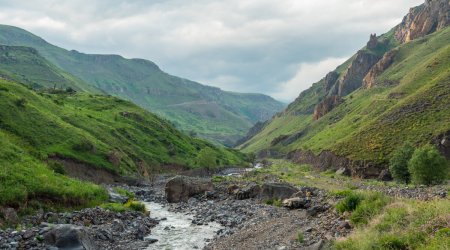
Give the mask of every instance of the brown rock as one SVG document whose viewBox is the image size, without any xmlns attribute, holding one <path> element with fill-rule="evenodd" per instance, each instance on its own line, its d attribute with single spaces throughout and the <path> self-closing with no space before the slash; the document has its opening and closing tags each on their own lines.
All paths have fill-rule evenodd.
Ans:
<svg viewBox="0 0 450 250">
<path fill-rule="evenodd" d="M 371 88 L 376 85 L 376 78 L 380 75 L 392 64 L 393 60 L 393 59 L 397 53 L 398 50 L 394 49 L 395 50 L 391 50 L 384 54 L 383 58 L 374 65 L 363 79 L 363 87 L 368 89 Z"/>
<path fill-rule="evenodd" d="M 213 186 L 211 180 L 202 179 L 185 176 L 175 176 L 166 183 L 165 188 L 166 199 L 170 203 L 186 201 L 191 197 L 197 194 L 203 193 L 207 191 L 213 191 Z"/>
<path fill-rule="evenodd" d="M 318 120 L 318 119 L 326 114 L 336 107 L 341 103 L 342 103 L 342 98 L 338 97 L 340 96 L 332 95 L 334 96 L 329 96 L 327 97 L 315 107 L 313 115 L 314 120 Z"/>
<path fill-rule="evenodd" d="M 410 9 L 409 13 L 404 17 L 400 25 L 397 26 L 395 30 L 395 37 L 402 43 L 408 42 L 417 38 L 419 38 L 431 33 L 442 29 L 450 24 L 450 15 L 448 14 L 450 10 L 450 2 L 447 0 L 427 0 L 424 4 Z"/>
</svg>

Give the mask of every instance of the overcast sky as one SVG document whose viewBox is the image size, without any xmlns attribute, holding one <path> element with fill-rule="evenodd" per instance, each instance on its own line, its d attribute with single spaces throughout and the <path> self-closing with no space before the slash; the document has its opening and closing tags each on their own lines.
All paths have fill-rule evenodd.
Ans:
<svg viewBox="0 0 450 250">
<path fill-rule="evenodd" d="M 421 4 L 423 0 L 219 0 L 136 0 L 132 1 L 110 0 L 78 0 L 6 1 L 0 0 L 0 23 L 18 26 L 28 30 L 54 44 L 67 49 L 75 49 L 81 52 L 119 54 L 129 58 L 143 58 L 156 62 L 165 72 L 231 91 L 264 93 L 283 101 L 291 101 L 301 92 L 349 57 L 366 43 L 370 33 L 382 34 L 399 23 L 410 7 Z"/>
</svg>

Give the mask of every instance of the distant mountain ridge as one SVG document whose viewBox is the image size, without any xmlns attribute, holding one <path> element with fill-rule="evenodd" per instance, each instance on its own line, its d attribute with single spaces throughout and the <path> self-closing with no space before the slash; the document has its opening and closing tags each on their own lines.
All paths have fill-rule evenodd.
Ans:
<svg viewBox="0 0 450 250">
<path fill-rule="evenodd" d="M 90 85 L 107 93 L 132 101 L 148 110 L 164 117 L 173 122 L 177 128 L 226 145 L 233 145 L 236 140 L 245 135 L 246 131 L 255 123 L 269 119 L 285 105 L 270 97 L 260 94 L 245 94 L 223 91 L 218 88 L 203 85 L 196 82 L 170 75 L 160 70 L 158 66 L 150 61 L 142 59 L 126 59 L 117 55 L 96 55 L 84 54 L 73 50 L 69 51 L 50 44 L 41 38 L 19 28 L 4 25 L 0 25 L 0 44 L 31 47 L 36 49 L 41 55 L 60 68 L 83 80 Z"/>
<path fill-rule="evenodd" d="M 255 152 L 260 156 L 287 157 L 295 161 L 312 164 L 322 169 L 346 167 L 351 169 L 352 175 L 364 177 L 376 177 L 386 166 L 390 152 L 405 141 L 410 141 L 418 145 L 433 143 L 448 157 L 450 146 L 447 142 L 450 134 L 450 27 L 450 4 L 448 0 L 427 0 L 424 4 L 410 9 L 401 23 L 385 34 L 378 36 L 371 34 L 368 44 L 349 59 L 307 90 L 303 91 L 295 101 L 269 121 L 252 129 L 246 141 L 238 147 L 245 152 Z"/>
</svg>

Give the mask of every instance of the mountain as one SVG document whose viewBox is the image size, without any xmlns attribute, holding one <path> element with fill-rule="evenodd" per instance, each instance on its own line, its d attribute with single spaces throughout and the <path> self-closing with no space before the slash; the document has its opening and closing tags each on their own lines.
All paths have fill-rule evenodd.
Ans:
<svg viewBox="0 0 450 250">
<path fill-rule="evenodd" d="M 321 169 L 349 167 L 352 175 L 363 177 L 377 177 L 387 166 L 387 162 L 391 152 L 407 140 L 418 145 L 433 143 L 449 158 L 450 148 L 449 142 L 450 130 L 450 31 L 449 0 L 428 0 L 423 4 L 411 9 L 400 24 L 387 33 L 380 36 L 371 35 L 368 44 L 349 59 L 307 90 L 301 93 L 297 99 L 271 120 L 252 130 L 247 140 L 238 147 L 245 152 L 254 152 L 261 156 L 286 157 L 300 163 L 310 163 Z"/>
<path fill-rule="evenodd" d="M 56 88 L 63 89 L 70 88 L 77 91 L 84 91 L 98 94 L 103 92 L 79 79 L 78 79 L 67 73 L 50 63 L 44 58 L 33 48 L 16 46 L 0 46 L 0 61 L 1 65 L 0 72 L 0 76 L 4 78 L 13 79 L 19 82 L 25 83 L 35 89 L 52 88 Z"/>
<path fill-rule="evenodd" d="M 250 127 L 259 121 L 264 121 L 271 118 L 274 114 L 282 109 L 284 105 L 268 96 L 257 94 L 245 94 L 223 91 L 218 88 L 206 86 L 189 80 L 170 75 L 164 72 L 155 63 L 141 59 L 126 59 L 117 55 L 97 55 L 85 54 L 74 51 L 68 51 L 50 44 L 44 40 L 24 30 L 12 26 L 0 25 L 0 44 L 18 46 L 25 46 L 35 48 L 41 55 L 60 68 L 81 79 L 93 87 L 97 88 L 109 94 L 129 100 L 150 111 L 170 120 L 178 129 L 218 142 L 228 145 L 234 144 L 237 139 L 243 136 Z"/>
</svg>

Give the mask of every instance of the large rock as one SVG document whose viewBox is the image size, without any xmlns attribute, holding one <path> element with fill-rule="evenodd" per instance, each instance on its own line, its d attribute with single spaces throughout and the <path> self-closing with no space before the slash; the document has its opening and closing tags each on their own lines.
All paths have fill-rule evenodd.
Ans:
<svg viewBox="0 0 450 250">
<path fill-rule="evenodd" d="M 181 202 L 182 201 L 186 202 L 189 198 L 197 194 L 203 193 L 207 191 L 213 191 L 213 185 L 211 180 L 196 178 L 185 176 L 175 176 L 167 182 L 165 186 L 165 190 L 166 198 L 169 203 Z"/>
<path fill-rule="evenodd" d="M 289 198 L 294 194 L 298 192 L 299 190 L 291 185 L 282 183 L 266 183 L 264 184 L 263 184 L 260 196 L 264 199 L 285 199 Z"/>
<path fill-rule="evenodd" d="M 49 245 L 55 246 L 62 250 L 95 250 L 100 249 L 89 236 L 85 228 L 77 226 L 66 224 L 62 224 L 58 225 L 54 225 L 48 232 L 44 234 L 44 242 Z"/>
<path fill-rule="evenodd" d="M 13 208 L 4 208 L 0 210 L 0 214 L 4 216 L 3 217 L 7 223 L 9 223 L 16 224 L 19 220 L 18 216 L 16 212 Z"/>
<path fill-rule="evenodd" d="M 241 189 L 238 189 L 235 193 L 235 198 L 239 200 L 241 200 L 253 198 L 257 197 L 261 191 L 261 190 L 260 186 L 255 183 L 251 183 L 245 187 Z"/>
<path fill-rule="evenodd" d="M 283 207 L 288 207 L 286 208 L 292 209 L 307 208 L 309 204 L 309 200 L 305 198 L 295 197 L 294 198 L 286 199 L 282 202 Z"/>
</svg>

